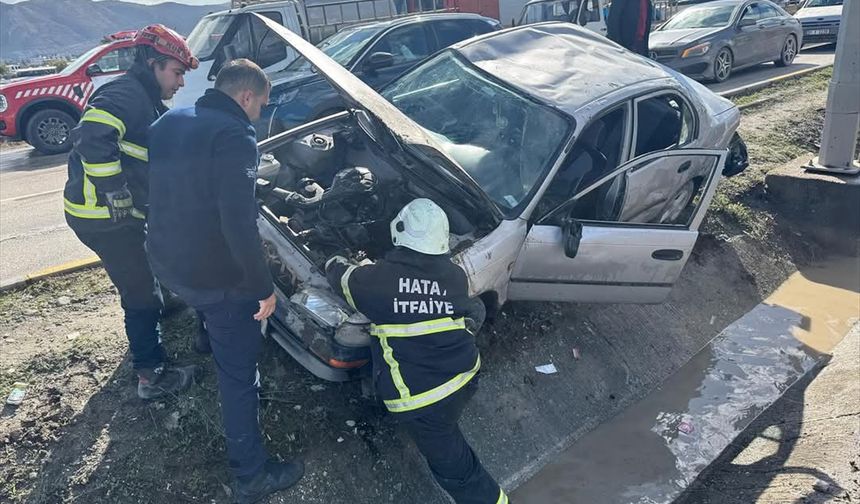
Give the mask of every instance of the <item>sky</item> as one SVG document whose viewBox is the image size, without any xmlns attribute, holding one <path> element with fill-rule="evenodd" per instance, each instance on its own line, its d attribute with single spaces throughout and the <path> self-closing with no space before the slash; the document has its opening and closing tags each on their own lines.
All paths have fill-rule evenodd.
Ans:
<svg viewBox="0 0 860 504">
<path fill-rule="evenodd" d="M 199 5 L 222 4 L 227 2 L 229 0 L 122 0 L 125 1 L 148 5 L 163 3 L 166 1 L 172 1 L 178 3 L 193 5 Z M 8 3 L 13 4 L 27 1 L 29 0 L 0 0 L 4 3 Z"/>
</svg>

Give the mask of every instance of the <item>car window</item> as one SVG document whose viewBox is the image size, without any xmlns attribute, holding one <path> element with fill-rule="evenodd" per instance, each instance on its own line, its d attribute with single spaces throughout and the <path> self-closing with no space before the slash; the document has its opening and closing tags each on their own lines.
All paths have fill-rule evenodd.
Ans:
<svg viewBox="0 0 860 504">
<path fill-rule="evenodd" d="M 559 21 L 570 22 L 574 21 L 580 5 L 579 0 L 557 0 L 559 1 L 534 3 L 526 6 L 523 18 L 523 24 L 529 24 L 550 21 Z"/>
<path fill-rule="evenodd" d="M 685 101 L 675 94 L 669 93 L 639 101 L 636 106 L 637 122 L 635 157 L 652 152 L 686 144 L 693 140 L 695 135 L 695 117 L 692 110 Z"/>
<path fill-rule="evenodd" d="M 260 67 L 265 68 L 282 61 L 287 58 L 287 48 L 284 42 L 267 28 L 261 20 L 252 16 L 251 21 L 252 29 L 256 46 L 256 62 Z M 275 11 L 269 12 L 260 12 L 261 15 L 277 22 L 283 25 L 283 19 L 280 13 Z"/>
<path fill-rule="evenodd" d="M 638 161 L 634 161 L 619 173 L 588 192 L 580 193 L 568 208 L 562 208 L 547 219 L 547 223 L 558 225 L 562 217 L 569 216 L 579 220 L 612 223 L 651 225 L 668 225 L 689 226 L 697 211 L 702 205 L 709 182 L 715 174 L 719 161 L 719 155 L 683 154 L 682 150 L 670 155 Z"/>
<path fill-rule="evenodd" d="M 627 106 L 616 109 L 595 120 L 580 133 L 573 148 L 558 171 L 542 197 L 535 215 L 542 216 L 569 200 L 580 190 L 585 188 L 618 168 L 622 160 L 628 112 Z"/>
<path fill-rule="evenodd" d="M 752 20 L 757 21 L 762 19 L 762 15 L 761 10 L 759 4 L 752 4 L 747 6 L 743 13 L 741 17 L 742 20 Z"/>
<path fill-rule="evenodd" d="M 600 7 L 599 0 L 586 0 L 583 5 L 579 20 L 580 25 L 584 25 L 590 22 L 600 22 Z"/>
<path fill-rule="evenodd" d="M 760 4 L 759 6 L 761 10 L 761 19 L 766 19 L 778 17 L 782 15 L 777 9 L 772 6 L 765 4 Z"/>
<path fill-rule="evenodd" d="M 444 48 L 461 41 L 472 37 L 492 31 L 492 25 L 486 22 L 477 20 L 443 20 L 431 23 L 431 25 L 435 31 L 438 43 L 438 48 Z"/>
<path fill-rule="evenodd" d="M 110 51 L 101 57 L 96 63 L 102 72 L 109 73 L 111 72 L 126 71 L 131 67 L 134 62 L 135 56 L 135 51 L 134 47 L 124 47 Z"/>
<path fill-rule="evenodd" d="M 533 100 L 507 84 L 489 77 L 449 49 L 401 77 L 383 91 L 382 95 L 435 138 L 445 152 L 463 168 L 507 215 L 517 215 L 527 203 L 557 158 L 570 133 L 571 121 L 555 109 Z"/>
<path fill-rule="evenodd" d="M 413 24 L 408 26 L 397 28 L 383 36 L 375 45 L 370 53 L 381 52 L 387 52 L 393 54 L 395 66 L 403 63 L 414 62 L 426 58 L 430 53 L 425 32 L 421 24 Z"/>
</svg>

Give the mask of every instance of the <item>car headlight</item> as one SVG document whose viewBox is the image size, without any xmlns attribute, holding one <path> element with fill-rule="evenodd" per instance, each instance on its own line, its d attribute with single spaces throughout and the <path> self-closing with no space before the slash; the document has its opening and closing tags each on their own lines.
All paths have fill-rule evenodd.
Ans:
<svg viewBox="0 0 860 504">
<path fill-rule="evenodd" d="M 710 42 L 707 42 L 698 44 L 687 49 L 682 52 L 681 57 L 684 58 L 700 56 L 705 55 L 709 51 L 711 44 Z"/>
<path fill-rule="evenodd" d="M 336 299 L 330 294 L 324 291 L 313 288 L 308 288 L 293 295 L 290 299 L 291 302 L 305 309 L 318 322 L 325 326 L 336 328 L 349 318 L 349 314 L 339 307 Z"/>
<path fill-rule="evenodd" d="M 6 98 L 4 94 L 0 94 L 0 113 L 4 112 L 6 111 L 8 107 L 8 103 Z"/>
</svg>

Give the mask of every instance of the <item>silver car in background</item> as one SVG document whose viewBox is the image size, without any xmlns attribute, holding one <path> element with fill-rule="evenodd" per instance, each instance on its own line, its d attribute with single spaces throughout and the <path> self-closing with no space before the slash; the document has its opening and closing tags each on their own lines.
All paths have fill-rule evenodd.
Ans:
<svg viewBox="0 0 860 504">
<path fill-rule="evenodd" d="M 779 66 L 788 66 L 793 62 L 803 42 L 803 31 L 799 21 L 771 1 L 765 0 L 718 0 L 690 7 L 677 14 L 651 34 L 649 48 L 652 59 L 695 78 L 722 82 L 729 78 L 734 70 L 772 61 Z"/>
<path fill-rule="evenodd" d="M 689 257 L 720 177 L 737 173 L 746 166 L 742 142 L 735 132 L 741 118 L 737 107 L 688 78 L 626 50 L 596 34 L 567 23 L 547 23 L 514 28 L 470 39 L 437 53 L 377 93 L 323 53 L 284 28 L 266 21 L 276 34 L 299 51 L 342 96 L 348 109 L 261 141 L 260 150 L 269 155 L 259 174 L 260 230 L 276 282 L 278 307 L 266 330 L 306 368 L 326 380 L 347 380 L 366 369 L 369 322 L 333 293 L 323 275 L 325 261 L 338 253 L 356 262 L 383 257 L 392 247 L 389 231 L 390 220 L 403 204 L 417 197 L 433 198 L 449 215 L 453 260 L 467 272 L 470 294 L 481 298 L 491 313 L 509 300 L 656 303 L 666 299 Z"/>
<path fill-rule="evenodd" d="M 804 44 L 825 43 L 836 43 L 842 15 L 843 5 L 843 0 L 807 0 L 793 16 L 801 23 L 804 34 Z"/>
</svg>

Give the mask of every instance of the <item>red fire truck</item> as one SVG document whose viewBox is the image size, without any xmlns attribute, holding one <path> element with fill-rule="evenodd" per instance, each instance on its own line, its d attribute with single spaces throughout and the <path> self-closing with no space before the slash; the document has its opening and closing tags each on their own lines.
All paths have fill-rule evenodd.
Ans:
<svg viewBox="0 0 860 504">
<path fill-rule="evenodd" d="M 68 151 L 71 147 L 70 132 L 79 119 L 88 98 L 100 86 L 124 73 L 134 62 L 134 49 L 131 41 L 135 31 L 125 31 L 106 36 L 102 44 L 90 50 L 72 62 L 61 72 L 45 76 L 10 81 L 0 85 L 0 135 L 28 142 L 37 150 L 46 154 L 54 154 Z"/>
</svg>

